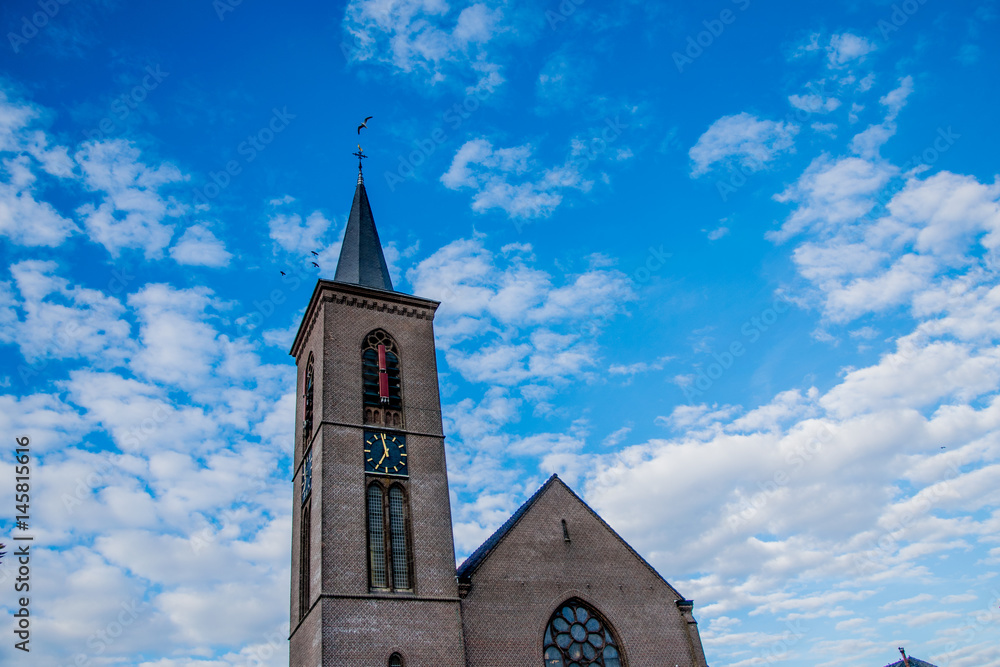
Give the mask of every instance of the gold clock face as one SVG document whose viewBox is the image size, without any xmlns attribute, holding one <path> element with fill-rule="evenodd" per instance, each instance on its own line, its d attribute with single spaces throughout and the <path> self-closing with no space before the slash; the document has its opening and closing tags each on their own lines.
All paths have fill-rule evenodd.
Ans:
<svg viewBox="0 0 1000 667">
<path fill-rule="evenodd" d="M 366 471 L 376 473 L 392 475 L 408 475 L 405 435 L 380 432 L 366 432 L 365 437 L 365 444 L 364 451 Z"/>
</svg>

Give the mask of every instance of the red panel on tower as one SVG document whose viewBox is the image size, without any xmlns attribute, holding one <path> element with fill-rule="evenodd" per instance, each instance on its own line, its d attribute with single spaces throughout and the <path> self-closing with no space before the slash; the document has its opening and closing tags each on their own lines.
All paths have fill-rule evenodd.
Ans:
<svg viewBox="0 0 1000 667">
<path fill-rule="evenodd" d="M 383 402 L 388 401 L 389 393 L 388 377 L 386 363 L 386 350 L 384 345 L 381 344 L 377 345 L 379 373 L 379 396 Z"/>
</svg>

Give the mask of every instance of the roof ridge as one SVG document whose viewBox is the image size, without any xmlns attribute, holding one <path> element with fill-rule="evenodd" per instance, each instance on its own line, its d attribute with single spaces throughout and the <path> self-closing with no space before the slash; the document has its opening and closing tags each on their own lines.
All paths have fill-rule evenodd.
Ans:
<svg viewBox="0 0 1000 667">
<path fill-rule="evenodd" d="M 556 480 L 561 481 L 556 474 L 552 474 L 544 484 L 540 487 L 499 527 L 457 568 L 456 573 L 459 579 L 467 578 L 474 572 L 486 557 L 537 500 L 543 492 Z"/>
<path fill-rule="evenodd" d="M 554 473 L 531 497 L 527 500 L 477 549 L 457 568 L 458 579 L 467 581 L 489 555 L 537 500 L 541 495 L 553 482 L 557 481 L 579 502 L 616 538 L 622 543 L 631 554 L 635 557 L 671 590 L 680 600 L 687 600 L 673 586 L 616 531 L 571 488 Z"/>
</svg>

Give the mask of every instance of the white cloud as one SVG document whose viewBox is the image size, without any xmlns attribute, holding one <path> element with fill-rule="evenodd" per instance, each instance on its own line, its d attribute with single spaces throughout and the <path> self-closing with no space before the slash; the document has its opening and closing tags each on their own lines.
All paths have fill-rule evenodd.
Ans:
<svg viewBox="0 0 1000 667">
<path fill-rule="evenodd" d="M 864 58 L 868 54 L 876 50 L 876 45 L 866 38 L 849 33 L 833 34 L 826 49 L 829 66 L 834 67 L 841 67 L 853 61 Z"/>
<path fill-rule="evenodd" d="M 304 256 L 310 255 L 312 251 L 322 251 L 327 249 L 322 239 L 330 229 L 333 223 L 319 211 L 314 211 L 304 219 L 297 213 L 278 213 L 269 218 L 268 225 L 270 238 L 281 248 L 287 252 Z"/>
<path fill-rule="evenodd" d="M 139 150 L 125 140 L 87 141 L 74 156 L 82 171 L 84 184 L 90 189 L 103 194 L 103 201 L 96 207 L 92 204 L 84 204 L 77 209 L 92 240 L 103 245 L 114 258 L 127 248 L 142 249 L 147 259 L 159 258 L 173 234 L 173 226 L 162 222 L 168 217 L 180 215 L 182 211 L 176 203 L 162 197 L 159 193 L 160 187 L 184 181 L 184 177 L 178 169 L 167 162 L 153 168 L 141 162 Z"/>
<path fill-rule="evenodd" d="M 840 100 L 834 97 L 829 97 L 825 98 L 818 94 L 807 94 L 805 95 L 791 95 L 788 99 L 792 106 L 808 113 L 828 113 L 838 108 L 841 104 Z"/>
<path fill-rule="evenodd" d="M 713 165 L 719 162 L 730 162 L 752 170 L 762 169 L 778 155 L 794 148 L 794 137 L 799 129 L 796 124 L 760 119 L 743 111 L 737 115 L 725 116 L 715 121 L 701 136 L 688 153 L 692 163 L 692 176 L 700 176 L 708 172 Z"/>
<path fill-rule="evenodd" d="M 128 304 L 136 310 L 140 324 L 139 339 L 141 344 L 133 360 L 132 367 L 143 376 L 153 381 L 191 388 L 211 377 L 211 367 L 219 361 L 224 352 L 218 333 L 208 322 L 208 309 L 220 306 L 206 287 L 178 289 L 166 284 L 150 284 L 128 297 Z"/>
<path fill-rule="evenodd" d="M 491 93 L 504 82 L 499 65 L 494 62 L 490 50 L 499 35 L 507 31 L 503 6 L 491 7 L 484 3 L 476 3 L 457 11 L 441 0 L 404 0 L 388 3 L 375 0 L 352 0 L 346 8 L 343 26 L 350 40 L 343 45 L 345 56 L 354 61 L 372 61 L 384 64 L 399 72 L 417 75 L 422 82 L 434 85 L 444 81 L 453 73 L 476 81 L 468 85 L 468 92 Z"/>
<path fill-rule="evenodd" d="M 223 242 L 219 239 L 204 225 L 194 225 L 186 230 L 170 250 L 171 257 L 179 264 L 215 267 L 222 267 L 227 266 L 233 255 L 227 251 Z"/>
<path fill-rule="evenodd" d="M 564 165 L 538 170 L 530 160 L 534 148 L 529 144 L 507 148 L 495 148 L 485 137 L 468 141 L 458 149 L 449 168 L 441 177 L 441 182 L 450 189 L 471 188 L 477 190 L 473 196 L 472 209 L 478 213 L 498 208 L 512 218 L 534 218 L 548 216 L 561 204 L 565 190 L 588 191 L 593 183 L 584 179 L 582 172 L 586 165 L 587 160 L 569 159 Z"/>
<path fill-rule="evenodd" d="M 812 161 L 797 182 L 775 197 L 778 202 L 796 202 L 796 208 L 778 231 L 769 233 L 768 237 L 779 242 L 789 239 L 794 235 L 807 230 L 822 233 L 833 233 L 841 226 L 855 221 L 868 213 L 876 204 L 875 196 L 886 184 L 896 170 L 890 164 L 851 157 L 836 159 L 823 155 Z"/>
<path fill-rule="evenodd" d="M 68 280 L 56 275 L 58 266 L 54 261 L 26 260 L 11 266 L 10 271 L 22 299 L 13 303 L 24 314 L 21 320 L 16 313 L 0 334 L 0 340 L 17 343 L 30 366 L 22 372 L 33 377 L 37 375 L 36 365 L 44 366 L 51 359 L 67 359 L 81 357 L 99 368 L 121 364 L 134 347 L 130 340 L 130 324 L 122 318 L 125 310 L 121 302 L 97 290 L 71 284 Z"/>
<path fill-rule="evenodd" d="M 72 221 L 64 217 L 49 203 L 35 200 L 36 188 L 32 187 L 36 180 L 35 175 L 31 172 L 27 156 L 20 156 L 19 158 L 4 160 L 3 167 L 6 177 L 5 182 L 0 183 L 0 235 L 6 236 L 12 243 L 28 246 L 57 246 L 78 229 Z"/>
<path fill-rule="evenodd" d="M 592 318 L 607 318 L 624 311 L 625 304 L 636 298 L 629 281 L 622 272 L 608 267 L 594 268 L 566 278 L 563 286 L 555 287 L 552 275 L 531 266 L 523 252 L 512 252 L 503 257 L 498 257 L 485 248 L 481 237 L 455 241 L 443 247 L 409 270 L 407 276 L 415 292 L 443 301 L 439 310 L 440 324 L 435 323 L 439 339 L 446 347 L 469 338 L 498 331 L 498 327 L 521 327 L 546 326 L 588 320 L 593 324 L 600 324 Z M 515 353 L 513 348 L 506 351 L 507 356 Z"/>
<path fill-rule="evenodd" d="M 730 233 L 730 231 L 728 227 L 721 225 L 714 229 L 706 231 L 707 230 L 701 230 L 706 232 L 707 237 L 710 241 L 714 241 L 724 237 Z"/>
</svg>

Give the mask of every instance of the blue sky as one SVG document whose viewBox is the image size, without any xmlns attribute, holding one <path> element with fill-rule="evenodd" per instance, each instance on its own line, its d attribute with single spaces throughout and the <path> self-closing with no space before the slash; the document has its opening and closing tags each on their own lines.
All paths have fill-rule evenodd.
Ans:
<svg viewBox="0 0 1000 667">
<path fill-rule="evenodd" d="M 5 37 L 0 48 L 0 432 L 12 451 L 15 437 L 30 436 L 32 454 L 32 656 L 38 665 L 141 665 L 145 667 L 286 665 L 294 373 L 288 348 L 317 277 L 332 278 L 355 183 L 356 125 L 368 114 L 366 183 L 396 289 L 443 301 L 436 324 L 457 556 L 470 554 L 550 473 L 558 473 L 695 605 L 710 665 L 871 666 L 894 661 L 897 646 L 943 667 L 1000 666 L 1000 289 L 997 285 L 1000 215 L 997 2 L 686 3 L 358 1 L 347 4 L 216 2 L 140 3 L 10 1 L 0 11 Z M 13 592 L 9 557 L 0 568 L 6 616 Z M 5 482 L 0 497 L 11 508 L 14 489 Z M 15 656 L 8 634 L 0 656 Z"/>
</svg>

